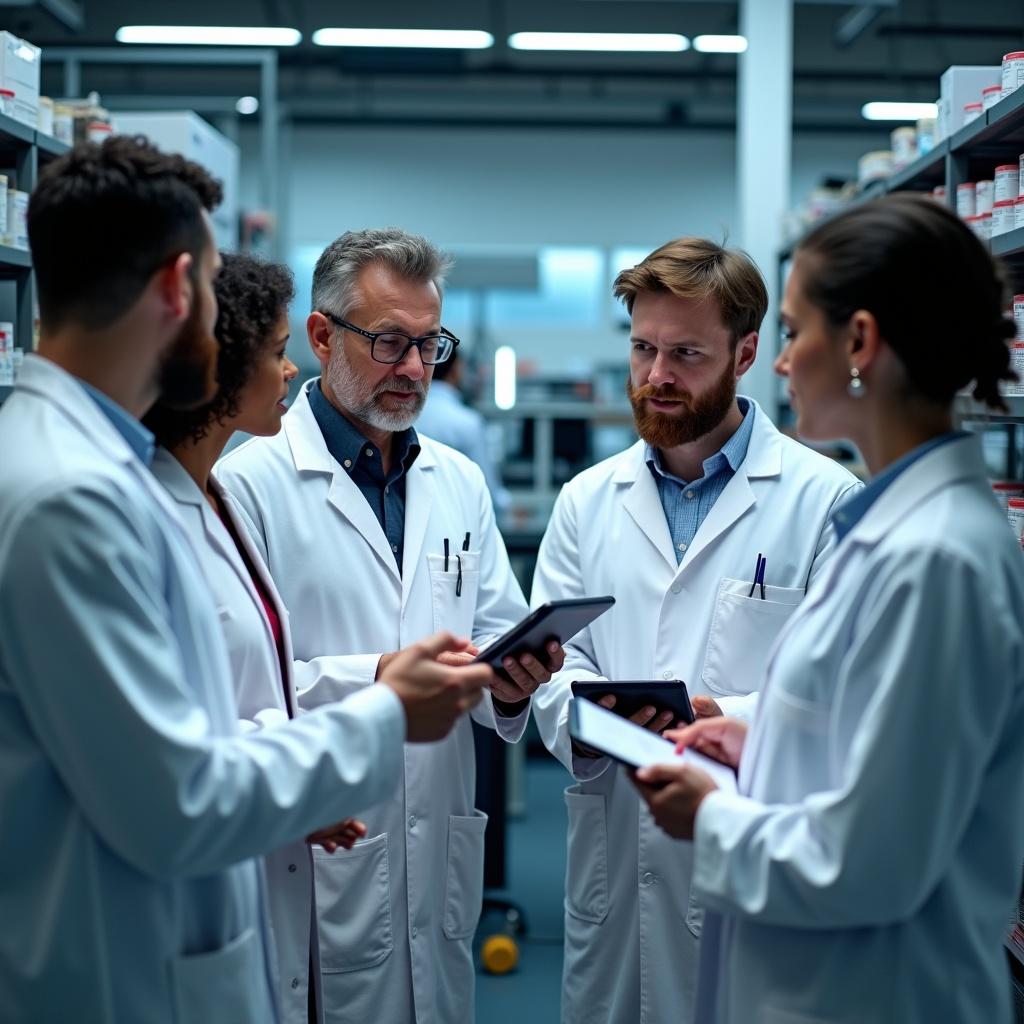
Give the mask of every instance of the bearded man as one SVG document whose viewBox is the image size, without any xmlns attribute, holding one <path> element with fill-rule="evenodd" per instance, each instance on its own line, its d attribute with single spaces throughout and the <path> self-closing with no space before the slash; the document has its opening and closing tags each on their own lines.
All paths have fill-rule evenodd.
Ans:
<svg viewBox="0 0 1024 1024">
<path fill-rule="evenodd" d="M 616 605 L 565 646 L 565 666 L 534 698 L 534 714 L 547 747 L 575 777 L 565 794 L 569 821 L 562 1024 L 677 1024 L 693 1021 L 698 947 L 704 916 L 690 894 L 691 847 L 661 833 L 624 772 L 607 758 L 573 744 L 566 727 L 573 680 L 684 680 L 697 714 L 752 714 L 770 647 L 835 545 L 830 513 L 858 483 L 844 468 L 779 433 L 755 401 L 736 395 L 737 382 L 754 362 L 768 299 L 762 276 L 748 256 L 700 238 L 681 238 L 668 243 L 617 277 L 613 290 L 632 314 L 628 392 L 640 441 L 581 474 L 562 489 L 542 544 L 533 585 L 532 604 L 587 595 L 614 594 Z M 634 722 L 659 732 L 674 724 L 667 709 L 649 706 L 631 715 Z"/>
<path fill-rule="evenodd" d="M 316 265 L 306 334 L 323 374 L 304 385 L 278 436 L 251 440 L 222 459 L 216 474 L 250 516 L 252 532 L 290 615 L 298 699 L 303 710 L 371 688 L 398 651 L 443 627 L 480 645 L 508 630 L 527 613 L 526 600 L 513 576 L 482 471 L 461 453 L 416 433 L 412 425 L 421 410 L 435 366 L 450 358 L 459 341 L 441 325 L 442 288 L 449 261 L 430 241 L 395 228 L 350 231 L 328 246 Z M 314 855 L 323 1016 L 326 1024 L 370 1020 L 399 1024 L 462 1024 L 473 1019 L 474 975 L 471 943 L 481 907 L 486 816 L 475 809 L 474 739 L 470 722 L 464 718 L 442 743 L 406 748 L 403 779 L 389 799 L 361 814 L 369 833 L 345 858 Z M 561 648 L 552 643 L 541 661 L 529 655 L 511 660 L 472 717 L 511 743 L 519 740 L 527 723 L 531 695 L 562 663 Z M 440 659 L 456 664 L 472 656 L 447 654 Z"/>
</svg>

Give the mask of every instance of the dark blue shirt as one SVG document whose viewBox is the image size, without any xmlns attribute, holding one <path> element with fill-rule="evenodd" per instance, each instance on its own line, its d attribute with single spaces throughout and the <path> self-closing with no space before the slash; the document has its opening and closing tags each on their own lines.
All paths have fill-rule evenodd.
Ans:
<svg viewBox="0 0 1024 1024">
<path fill-rule="evenodd" d="M 348 473 L 372 509 L 392 549 L 400 574 L 404 555 L 405 477 L 420 451 L 417 435 L 412 428 L 393 435 L 392 465 L 388 473 L 384 474 L 382 454 L 378 446 L 368 441 L 345 416 L 327 400 L 318 381 L 308 392 L 309 404 L 331 455 Z"/>
<path fill-rule="evenodd" d="M 892 463 L 836 510 L 833 516 L 833 521 L 838 540 L 842 540 L 859 522 L 871 507 L 897 478 L 918 460 L 940 446 L 968 435 L 961 431 L 954 431 L 933 439 L 919 446 Z"/>
</svg>

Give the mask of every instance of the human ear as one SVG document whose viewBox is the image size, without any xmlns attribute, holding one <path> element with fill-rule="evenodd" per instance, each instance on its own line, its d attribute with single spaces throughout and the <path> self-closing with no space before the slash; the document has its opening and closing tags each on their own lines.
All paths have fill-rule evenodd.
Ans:
<svg viewBox="0 0 1024 1024">
<path fill-rule="evenodd" d="M 188 316 L 194 296 L 194 289 L 192 277 L 194 264 L 193 257 L 188 253 L 181 253 L 157 272 L 156 283 L 159 297 L 169 318 L 177 322 L 184 321 Z"/>
</svg>

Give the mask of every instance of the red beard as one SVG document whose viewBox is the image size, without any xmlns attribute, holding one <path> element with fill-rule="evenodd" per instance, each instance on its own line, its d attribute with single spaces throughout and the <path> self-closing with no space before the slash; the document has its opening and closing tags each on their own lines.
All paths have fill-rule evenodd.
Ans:
<svg viewBox="0 0 1024 1024">
<path fill-rule="evenodd" d="M 668 449 L 693 442 L 711 432 L 723 421 L 736 399 L 736 378 L 731 364 L 710 390 L 699 396 L 650 385 L 634 388 L 631 380 L 627 377 L 626 390 L 633 409 L 635 425 L 640 437 L 655 448 Z M 679 412 L 674 414 L 659 413 L 649 408 L 647 398 L 676 401 L 681 403 Z"/>
</svg>

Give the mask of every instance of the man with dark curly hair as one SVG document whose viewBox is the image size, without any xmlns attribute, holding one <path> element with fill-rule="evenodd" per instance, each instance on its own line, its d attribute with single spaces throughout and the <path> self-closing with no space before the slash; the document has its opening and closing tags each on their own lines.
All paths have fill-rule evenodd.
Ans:
<svg viewBox="0 0 1024 1024">
<path fill-rule="evenodd" d="M 476 699 L 490 672 L 440 668 L 434 658 L 453 643 L 441 636 L 391 663 L 385 686 L 252 735 L 240 735 L 224 638 L 189 536 L 149 468 L 154 440 L 138 419 L 157 399 L 186 409 L 211 398 L 216 358 L 214 278 L 219 264 L 206 213 L 220 200 L 220 188 L 198 165 L 151 148 L 142 138 L 81 145 L 46 169 L 30 202 L 28 226 L 40 299 L 41 338 L 0 418 L 6 450 L 0 486 L 0 787 L 0 1000 L 4 1021 L 45 1022 L 64 1020 L 158 1024 L 278 1021 L 274 956 L 260 865 L 254 858 L 387 795 L 401 774 L 403 739 L 438 740 Z"/>
</svg>

